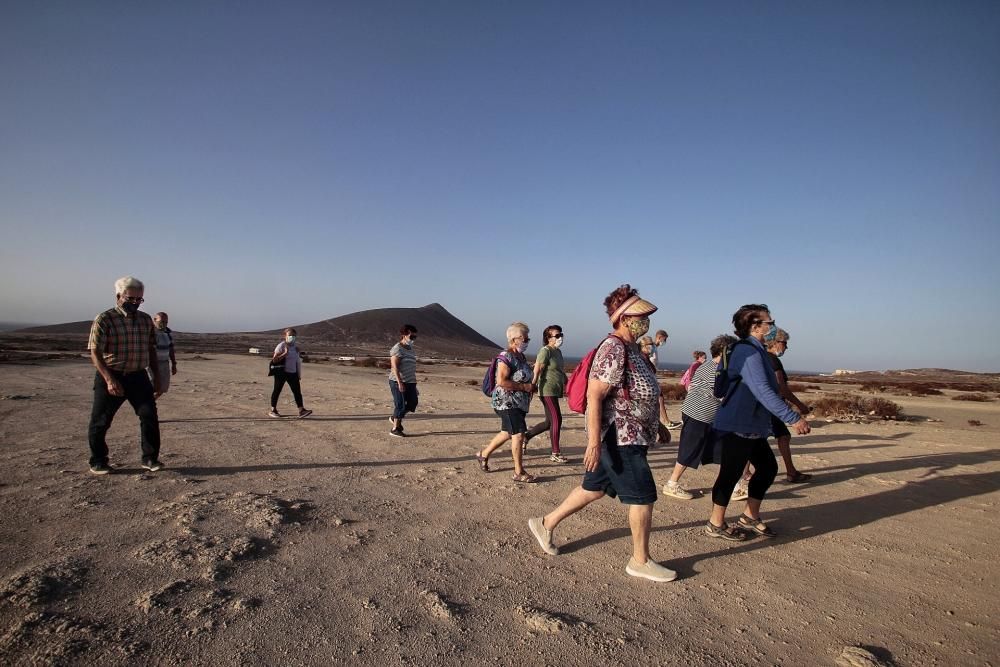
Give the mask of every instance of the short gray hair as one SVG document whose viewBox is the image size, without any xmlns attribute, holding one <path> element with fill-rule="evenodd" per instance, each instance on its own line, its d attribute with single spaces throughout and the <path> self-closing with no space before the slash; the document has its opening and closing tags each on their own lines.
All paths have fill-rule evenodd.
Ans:
<svg viewBox="0 0 1000 667">
<path fill-rule="evenodd" d="M 769 349 L 774 346 L 778 344 L 783 342 L 787 344 L 790 337 L 787 331 L 783 330 L 785 329 L 778 328 L 776 332 L 775 337 L 773 340 L 767 342 L 767 348 Z"/>
<path fill-rule="evenodd" d="M 512 342 L 515 337 L 522 336 L 526 336 L 530 332 L 528 325 L 520 321 L 516 321 L 511 323 L 506 330 L 506 338 L 508 343 Z"/>
<path fill-rule="evenodd" d="M 115 281 L 114 286 L 116 295 L 121 295 L 128 289 L 134 288 L 144 292 L 144 284 L 138 279 L 130 275 L 122 277 Z"/>
</svg>

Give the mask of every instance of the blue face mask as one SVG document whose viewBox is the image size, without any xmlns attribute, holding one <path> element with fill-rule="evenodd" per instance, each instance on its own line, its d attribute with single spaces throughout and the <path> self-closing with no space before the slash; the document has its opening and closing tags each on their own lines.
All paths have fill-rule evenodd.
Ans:
<svg viewBox="0 0 1000 667">
<path fill-rule="evenodd" d="M 777 328 L 775 324 L 771 324 L 769 329 L 767 333 L 765 334 L 764 339 L 766 341 L 772 341 L 776 339 L 777 333 Z"/>
<path fill-rule="evenodd" d="M 289 344 L 294 344 L 296 340 L 297 337 L 293 335 L 290 335 L 286 336 L 286 342 Z"/>
</svg>

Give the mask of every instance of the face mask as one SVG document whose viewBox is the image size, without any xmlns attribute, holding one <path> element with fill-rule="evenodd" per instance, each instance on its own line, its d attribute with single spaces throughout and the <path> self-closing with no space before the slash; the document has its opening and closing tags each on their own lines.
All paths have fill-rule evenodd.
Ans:
<svg viewBox="0 0 1000 667">
<path fill-rule="evenodd" d="M 415 345 L 415 339 L 411 339 L 408 339 L 406 343 L 407 346 L 412 347 Z"/>
<path fill-rule="evenodd" d="M 562 346 L 564 339 L 565 338 L 557 338 L 553 344 L 554 347 L 558 349 Z"/>
<path fill-rule="evenodd" d="M 643 318 L 639 319 L 630 319 L 627 323 L 627 328 L 634 338 L 638 339 L 647 333 L 650 327 L 650 322 L 649 318 Z"/>
<path fill-rule="evenodd" d="M 133 315 L 137 313 L 141 304 L 126 301 L 122 303 L 122 309 L 129 315 Z"/>
<path fill-rule="evenodd" d="M 767 333 L 765 334 L 764 339 L 766 341 L 772 341 L 776 339 L 777 333 L 777 328 L 775 324 L 771 324 L 769 329 Z"/>
<path fill-rule="evenodd" d="M 782 357 L 785 352 L 783 349 L 781 352 L 776 354 L 777 357 Z"/>
<path fill-rule="evenodd" d="M 526 350 L 528 346 L 528 343 L 522 342 L 517 345 L 516 348 L 519 353 L 523 354 Z"/>
<path fill-rule="evenodd" d="M 157 328 L 160 330 L 164 330 L 167 328 L 167 324 L 161 321 L 156 323 Z"/>
<path fill-rule="evenodd" d="M 297 338 L 295 335 L 289 335 L 287 336 L 286 337 L 286 342 L 289 344 L 294 344 Z"/>
</svg>

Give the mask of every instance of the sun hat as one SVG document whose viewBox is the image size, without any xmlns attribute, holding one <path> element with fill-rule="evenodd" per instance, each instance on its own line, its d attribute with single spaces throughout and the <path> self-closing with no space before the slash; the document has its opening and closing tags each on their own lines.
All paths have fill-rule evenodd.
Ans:
<svg viewBox="0 0 1000 667">
<path fill-rule="evenodd" d="M 621 317 L 628 316 L 642 317 L 656 312 L 659 309 L 654 305 L 636 295 L 629 298 L 614 311 L 609 318 L 612 326 L 616 326 Z"/>
</svg>

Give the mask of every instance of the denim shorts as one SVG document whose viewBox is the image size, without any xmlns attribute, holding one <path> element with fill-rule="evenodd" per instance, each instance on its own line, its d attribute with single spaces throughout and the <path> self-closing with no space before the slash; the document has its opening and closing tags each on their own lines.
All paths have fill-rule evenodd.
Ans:
<svg viewBox="0 0 1000 667">
<path fill-rule="evenodd" d="M 618 447 L 616 429 L 612 426 L 607 432 L 603 441 L 599 466 L 594 472 L 586 472 L 581 486 L 588 491 L 601 491 L 613 498 L 617 496 L 622 504 L 637 505 L 652 505 L 657 499 L 656 484 L 647 460 L 647 447 L 636 445 Z"/>
<path fill-rule="evenodd" d="M 526 412 L 516 408 L 502 410 L 495 410 L 496 414 L 501 418 L 501 431 L 508 433 L 512 435 L 525 433 L 528 429 L 526 423 Z"/>
</svg>

